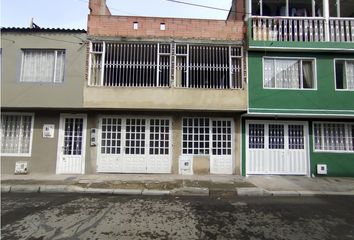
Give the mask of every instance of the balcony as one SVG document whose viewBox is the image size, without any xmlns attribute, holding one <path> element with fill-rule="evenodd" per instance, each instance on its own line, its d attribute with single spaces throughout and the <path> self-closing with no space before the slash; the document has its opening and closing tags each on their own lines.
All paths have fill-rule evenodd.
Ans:
<svg viewBox="0 0 354 240">
<path fill-rule="evenodd" d="M 229 111 L 245 111 L 247 107 L 247 91 L 244 82 L 244 71 L 243 48 L 239 46 L 224 44 L 204 44 L 164 42 L 143 42 L 135 41 L 129 42 L 95 41 L 90 43 L 89 62 L 88 83 L 84 90 L 84 106 L 90 108 L 111 109 L 178 110 Z"/>
<path fill-rule="evenodd" d="M 156 88 L 169 88 L 173 87 L 180 88 L 223 89 L 242 89 L 243 85 L 243 52 L 242 47 L 227 45 L 211 45 L 163 43 L 149 43 L 133 42 L 129 43 L 115 42 L 92 42 L 90 47 L 89 68 L 89 86 L 100 87 L 133 87 Z"/>
<path fill-rule="evenodd" d="M 354 18 L 330 18 L 327 20 L 322 17 L 293 17 L 271 16 L 254 16 L 251 18 L 252 28 L 252 40 L 257 41 L 268 41 L 291 42 L 342 42 L 347 43 L 354 42 Z"/>
<path fill-rule="evenodd" d="M 285 48 L 290 50 L 305 49 L 308 51 L 325 50 L 344 51 L 353 51 L 354 33 L 354 1 L 330 0 L 253 0 L 248 2 L 247 8 L 248 29 L 248 41 L 250 49 L 255 48 L 272 48 L 276 49 Z"/>
</svg>

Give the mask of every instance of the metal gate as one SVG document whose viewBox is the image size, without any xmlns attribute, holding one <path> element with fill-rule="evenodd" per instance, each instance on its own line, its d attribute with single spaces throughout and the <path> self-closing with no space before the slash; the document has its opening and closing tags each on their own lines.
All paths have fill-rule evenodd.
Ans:
<svg viewBox="0 0 354 240">
<path fill-rule="evenodd" d="M 129 117 L 111 116 L 105 116 L 100 118 L 99 123 L 99 132 L 97 162 L 97 172 L 110 172 L 133 173 L 171 173 L 171 144 L 172 139 L 171 128 L 171 120 L 167 118 Z"/>
<path fill-rule="evenodd" d="M 306 122 L 294 122 L 260 121 L 246 121 L 246 174 L 273 174 L 296 175 L 308 175 L 308 142 L 307 138 L 308 130 L 308 126 Z"/>
</svg>

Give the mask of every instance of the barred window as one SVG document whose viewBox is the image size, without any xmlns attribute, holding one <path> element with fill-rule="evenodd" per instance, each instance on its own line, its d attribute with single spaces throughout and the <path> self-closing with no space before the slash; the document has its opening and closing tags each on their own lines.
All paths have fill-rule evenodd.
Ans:
<svg viewBox="0 0 354 240">
<path fill-rule="evenodd" d="M 113 117 L 107 117 L 102 119 L 101 136 L 101 153 L 104 154 L 120 154 L 121 152 L 122 123 L 122 119 L 121 118 Z"/>
<path fill-rule="evenodd" d="M 263 149 L 264 147 L 264 134 L 265 136 L 264 129 L 264 124 L 249 124 L 249 148 L 252 149 Z"/>
<path fill-rule="evenodd" d="M 227 119 L 199 118 L 182 118 L 182 154 L 201 155 L 232 155 L 232 121 Z"/>
<path fill-rule="evenodd" d="M 183 144 L 182 148 L 183 150 L 183 154 L 208 155 L 210 150 L 209 142 L 210 138 L 209 139 L 210 133 L 210 126 L 208 118 L 183 118 Z"/>
<path fill-rule="evenodd" d="M 33 126 L 33 114 L 22 114 L 2 113 L 1 120 L 1 155 L 23 155 L 27 156 L 30 155 L 31 149 L 31 145 Z"/>
<path fill-rule="evenodd" d="M 319 122 L 315 122 L 314 125 L 314 146 L 315 150 L 322 151 L 350 151 L 350 152 L 354 151 L 354 123 L 337 123 Z"/>
</svg>

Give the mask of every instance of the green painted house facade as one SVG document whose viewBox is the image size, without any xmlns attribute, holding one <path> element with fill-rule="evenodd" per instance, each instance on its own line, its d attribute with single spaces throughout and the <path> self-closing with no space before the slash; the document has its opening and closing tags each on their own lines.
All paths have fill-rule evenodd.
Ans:
<svg viewBox="0 0 354 240">
<path fill-rule="evenodd" d="M 248 110 L 242 121 L 242 175 L 265 174 L 320 176 L 333 176 L 354 177 L 354 171 L 354 14 L 354 3 L 332 0 L 314 1 L 276 1 L 255 0 L 245 1 L 246 19 L 248 23 L 247 36 L 248 64 Z"/>
</svg>

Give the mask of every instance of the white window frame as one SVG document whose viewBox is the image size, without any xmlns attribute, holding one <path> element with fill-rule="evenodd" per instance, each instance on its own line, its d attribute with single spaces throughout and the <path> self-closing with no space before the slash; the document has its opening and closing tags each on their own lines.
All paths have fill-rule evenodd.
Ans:
<svg viewBox="0 0 354 240">
<path fill-rule="evenodd" d="M 317 89 L 317 62 L 315 57 L 285 57 L 271 56 L 267 56 L 262 58 L 262 77 L 263 89 L 285 90 L 291 90 L 300 91 L 298 90 L 305 91 L 316 91 Z M 266 59 L 277 60 L 310 60 L 314 63 L 312 64 L 313 68 L 313 72 L 314 84 L 313 88 L 285 88 L 273 87 L 275 88 L 265 86 L 265 61 Z M 300 73 L 300 77 L 302 77 L 302 79 L 299 79 L 303 81 L 302 72 L 301 70 Z M 300 64 L 301 69 L 302 68 L 302 64 Z"/>
<path fill-rule="evenodd" d="M 334 82 L 335 90 L 338 91 L 354 91 L 354 87 L 353 89 L 348 88 L 344 89 L 338 89 L 336 85 L 336 61 L 345 61 L 343 62 L 349 61 L 353 61 L 354 63 L 354 59 L 344 58 L 335 58 L 333 61 L 334 76 L 333 80 L 334 78 Z M 347 81 L 347 79 L 344 79 L 342 80 Z"/>
<path fill-rule="evenodd" d="M 15 112 L 4 112 L 3 111 L 2 116 L 7 116 L 5 115 L 12 116 L 21 116 L 21 118 L 24 116 L 30 116 L 31 118 L 31 126 L 30 137 L 29 148 L 29 152 L 27 153 L 19 153 L 19 149 L 17 153 L 2 153 L 0 149 L 0 156 L 13 157 L 31 157 L 32 149 L 33 136 L 34 122 L 34 113 Z M 1 134 L 2 136 L 2 130 L 0 127 Z"/>
<path fill-rule="evenodd" d="M 350 130 L 350 126 L 354 124 L 353 122 L 332 122 L 320 121 L 316 121 L 312 123 L 312 129 L 313 135 L 312 139 L 313 143 L 313 151 L 316 152 L 323 152 L 342 153 L 354 153 L 354 150 L 326 150 L 322 149 L 324 148 L 324 139 L 323 128 L 323 124 L 343 124 L 346 138 L 349 138 L 348 131 Z M 321 124 L 321 149 L 316 149 L 315 134 L 315 124 Z M 346 141 L 346 145 L 347 143 L 348 145 L 344 146 L 348 149 L 349 145 L 349 143 L 350 142 Z"/>
<path fill-rule="evenodd" d="M 67 54 L 65 49 L 44 49 L 36 48 L 38 49 L 23 48 L 25 49 L 21 49 L 21 57 L 22 57 L 21 61 L 21 65 L 20 82 L 23 83 L 30 83 L 49 84 L 61 84 L 63 83 L 65 78 L 66 60 L 66 54 Z M 37 52 L 46 51 L 50 51 L 54 53 L 54 57 L 53 76 L 51 80 L 52 81 L 23 81 L 23 74 L 24 69 L 25 53 L 27 51 L 39 51 Z M 58 54 L 59 51 L 64 53 L 64 60 L 62 72 L 63 79 L 56 79 L 57 64 Z"/>
<path fill-rule="evenodd" d="M 166 116 L 158 116 L 126 115 L 100 115 L 98 123 L 97 140 L 97 153 L 102 156 L 103 155 L 129 156 L 172 156 L 173 150 L 172 148 L 173 144 L 173 126 L 172 117 Z M 126 142 L 126 125 L 127 127 L 126 120 L 129 119 L 145 119 L 145 137 L 144 142 L 145 140 L 144 154 L 125 154 Z M 121 140 L 120 149 L 120 153 L 102 153 L 102 120 L 105 118 L 114 118 L 121 119 L 121 135 L 120 142 Z M 169 122 L 168 129 L 169 127 L 168 137 L 169 135 L 168 144 L 168 154 L 150 154 L 150 126 L 151 120 L 168 120 Z"/>
<path fill-rule="evenodd" d="M 209 117 L 199 117 L 195 116 L 197 117 L 182 117 L 181 124 L 181 147 L 180 154 L 186 156 L 212 156 L 213 145 L 212 121 L 214 120 L 218 121 L 219 120 L 226 121 L 230 121 L 231 123 L 231 127 L 230 125 L 231 131 L 231 154 L 229 155 L 233 155 L 233 149 L 235 137 L 234 128 L 234 119 L 230 118 Z M 209 133 L 208 131 L 209 139 L 209 153 L 202 153 L 194 154 L 194 140 L 192 140 L 192 153 L 183 153 L 183 126 L 184 128 L 183 121 L 185 119 L 193 119 L 191 120 L 198 119 L 202 119 L 200 118 L 207 119 L 209 123 Z M 223 154 L 221 155 L 216 155 L 219 156 L 223 156 Z M 188 151 L 188 147 L 187 145 L 187 149 Z M 191 134 L 194 135 L 194 133 Z"/>
</svg>

